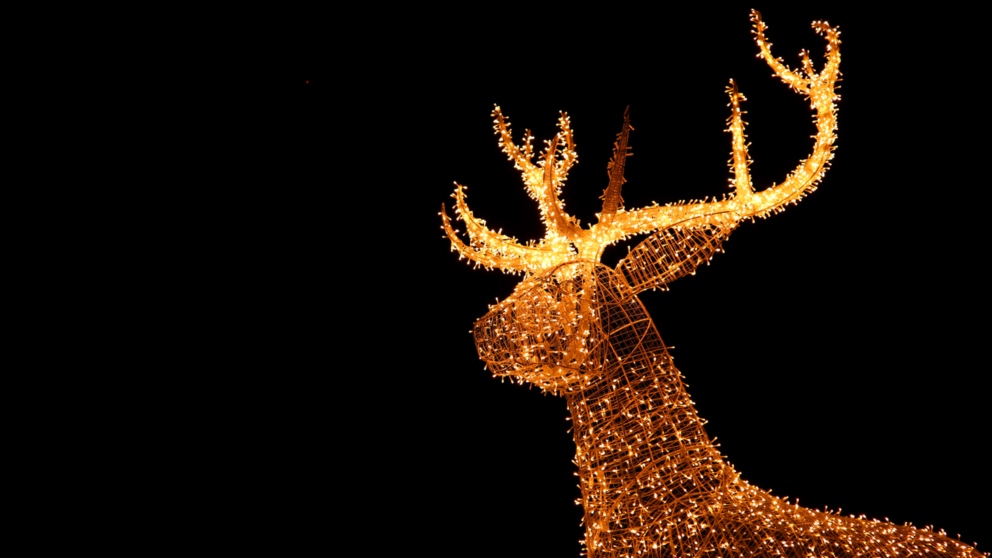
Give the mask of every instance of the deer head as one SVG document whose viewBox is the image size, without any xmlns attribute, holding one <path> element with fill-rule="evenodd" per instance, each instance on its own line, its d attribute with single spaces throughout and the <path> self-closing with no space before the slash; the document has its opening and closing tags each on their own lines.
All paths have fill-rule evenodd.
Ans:
<svg viewBox="0 0 992 558">
<path fill-rule="evenodd" d="M 560 198 L 562 185 L 577 159 L 569 117 L 563 112 L 558 119 L 559 131 L 536 158 L 529 129 L 520 145 L 513 141 L 510 124 L 497 105 L 492 114 L 500 146 L 521 173 L 529 196 L 537 201 L 546 232 L 541 241 L 523 243 L 492 230 L 467 207 L 465 188 L 456 183 L 454 211 L 466 228 L 468 243 L 462 242 L 442 204 L 442 227 L 458 255 L 486 268 L 525 275 L 513 294 L 478 322 L 475 333 L 481 357 L 494 372 L 531 382 L 555 393 L 594 373 L 604 356 L 597 353 L 607 333 L 602 330 L 600 311 L 603 296 L 623 302 L 644 289 L 662 287 L 682 276 L 690 274 L 719 251 L 722 241 L 740 222 L 780 211 L 815 189 L 828 168 L 835 147 L 837 86 L 840 59 L 838 30 L 818 21 L 812 27 L 827 39 L 826 62 L 817 73 L 804 50 L 801 70 L 792 70 L 772 55 L 759 12 L 752 11 L 753 30 L 762 58 L 792 90 L 810 99 L 817 131 L 810 157 L 802 162 L 780 183 L 758 191 L 753 187 L 748 168 L 750 164 L 741 107 L 744 98 L 732 80 L 728 89 L 731 111 L 727 127 L 732 136 L 731 191 L 720 198 L 626 210 L 621 195 L 631 127 L 628 107 L 608 168 L 609 183 L 602 196 L 603 205 L 595 223 L 586 227 L 566 212 Z M 648 235 L 611 271 L 599 263 L 605 247 L 642 233 Z"/>
</svg>

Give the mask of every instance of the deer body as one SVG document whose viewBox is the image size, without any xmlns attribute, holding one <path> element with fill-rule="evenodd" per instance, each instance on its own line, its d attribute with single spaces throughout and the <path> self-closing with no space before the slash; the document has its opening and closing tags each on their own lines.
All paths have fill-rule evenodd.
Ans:
<svg viewBox="0 0 992 558">
<path fill-rule="evenodd" d="M 722 242 L 741 221 L 776 212 L 811 191 L 822 177 L 832 155 L 836 127 L 835 86 L 840 61 L 838 31 L 818 22 L 813 27 L 828 37 L 827 63 L 819 74 L 804 55 L 804 73 L 793 72 L 771 56 L 759 15 L 753 12 L 757 42 L 766 61 L 791 88 L 809 97 L 816 112 L 817 133 L 813 153 L 782 184 L 757 192 L 751 187 L 740 103 L 744 98 L 731 86 L 734 194 L 721 200 L 623 210 L 620 194 L 630 126 L 627 112 L 617 141 L 599 222 L 586 229 L 565 212 L 557 196 L 566 174 L 576 160 L 568 118 L 563 114 L 558 123 L 562 131 L 551 141 L 538 164 L 533 163 L 529 132 L 523 146 L 513 144 L 508 124 L 497 106 L 494 115 L 501 146 L 522 172 L 531 196 L 537 200 L 548 232 L 544 240 L 524 245 L 486 228 L 468 209 L 461 185 L 456 190 L 456 212 L 466 226 L 471 242 L 466 246 L 459 238 L 442 206 L 443 227 L 457 252 L 478 264 L 526 274 L 512 295 L 495 306 L 475 324 L 474 335 L 480 357 L 494 374 L 530 383 L 566 399 L 571 416 L 584 509 L 585 547 L 590 558 L 649 556 L 783 556 L 824 557 L 952 556 L 960 558 L 985 556 L 973 548 L 936 532 L 806 509 L 780 499 L 743 481 L 710 441 L 662 340 L 636 294 L 692 273 L 721 249 Z M 641 232 L 650 234 L 613 269 L 598 263 L 603 247 Z"/>
<path fill-rule="evenodd" d="M 522 377 L 540 385 L 554 385 L 567 401 L 577 450 L 576 457 L 585 513 L 586 545 L 590 557 L 653 556 L 937 556 L 982 557 L 976 550 L 939 533 L 801 508 L 747 484 L 724 458 L 710 440 L 657 329 L 623 275 L 591 261 L 566 264 L 548 276 L 529 281 L 477 322 L 474 331 L 480 356 L 495 374 Z M 518 322 L 555 321 L 560 330 L 550 335 L 516 327 Z M 566 337 L 573 343 L 555 342 Z"/>
</svg>

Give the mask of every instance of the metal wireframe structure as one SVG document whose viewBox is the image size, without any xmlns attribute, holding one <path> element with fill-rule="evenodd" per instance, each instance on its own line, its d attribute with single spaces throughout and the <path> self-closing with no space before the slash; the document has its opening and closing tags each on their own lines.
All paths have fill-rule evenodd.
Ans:
<svg viewBox="0 0 992 558">
<path fill-rule="evenodd" d="M 812 154 L 781 183 L 757 192 L 751 185 L 741 102 L 745 99 L 730 82 L 733 190 L 723 198 L 626 210 L 620 195 L 631 127 L 628 111 L 609 166 L 610 177 L 597 223 L 585 228 L 565 212 L 559 198 L 561 186 L 576 157 L 568 116 L 561 114 L 558 133 L 536 161 L 529 132 L 521 145 L 514 144 L 509 124 L 497 106 L 493 114 L 500 145 L 521 172 L 530 195 L 538 202 L 546 231 L 545 239 L 525 244 L 489 229 L 469 211 L 462 186 L 456 185 L 455 213 L 466 226 L 469 243 L 463 243 L 442 206 L 443 227 L 457 253 L 478 265 L 525 275 L 513 294 L 476 322 L 473 333 L 480 357 L 495 375 L 530 383 L 566 399 L 571 416 L 584 513 L 585 549 L 589 557 L 612 558 L 643 556 L 801 556 L 805 557 L 988 556 L 938 531 L 802 508 L 746 483 L 711 442 L 659 333 L 636 294 L 648 288 L 660 288 L 706 264 L 741 221 L 776 213 L 815 189 L 830 164 L 836 139 L 836 83 L 839 77 L 839 31 L 820 21 L 812 26 L 827 39 L 826 62 L 818 73 L 804 52 L 802 71 L 794 71 L 772 56 L 759 13 L 751 12 L 756 41 L 764 59 L 791 89 L 809 98 L 815 112 L 816 134 Z M 604 247 L 638 234 L 649 235 L 612 269 L 599 263 Z"/>
</svg>

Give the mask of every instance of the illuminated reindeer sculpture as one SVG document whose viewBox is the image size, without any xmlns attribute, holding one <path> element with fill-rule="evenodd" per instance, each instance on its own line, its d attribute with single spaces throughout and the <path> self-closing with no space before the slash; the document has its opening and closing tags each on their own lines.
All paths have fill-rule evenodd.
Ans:
<svg viewBox="0 0 992 558">
<path fill-rule="evenodd" d="M 586 550 L 592 558 L 646 556 L 941 556 L 976 557 L 984 554 L 941 533 L 811 510 L 786 502 L 746 483 L 711 443 L 660 336 L 636 295 L 647 288 L 657 288 L 694 271 L 721 249 L 721 243 L 740 222 L 779 211 L 813 190 L 827 169 L 834 148 L 836 124 L 835 87 L 839 74 L 839 31 L 822 22 L 812 25 L 828 42 L 825 65 L 818 74 L 803 52 L 803 71 L 793 71 L 771 55 L 758 12 L 751 13 L 760 53 L 781 79 L 812 102 L 817 130 L 812 154 L 781 183 L 758 192 L 752 188 L 740 103 L 745 99 L 731 82 L 729 130 L 733 139 L 733 193 L 723 199 L 625 210 L 620 197 L 630 124 L 627 112 L 608 170 L 610 177 L 598 223 L 584 229 L 562 209 L 559 190 L 576 158 L 569 119 L 562 113 L 557 134 L 535 164 L 529 131 L 521 147 L 513 144 L 509 125 L 498 107 L 493 112 L 500 145 L 521 172 L 530 195 L 537 200 L 547 232 L 543 241 L 525 244 L 490 230 L 467 207 L 463 187 L 457 184 L 455 212 L 464 223 L 471 243 L 460 241 L 442 205 L 443 227 L 458 253 L 479 265 L 525 274 L 514 293 L 477 322 L 473 331 L 480 357 L 494 374 L 529 382 L 566 399 L 571 416 L 583 500 Z M 611 270 L 598 262 L 605 247 L 640 233 L 651 233 Z"/>
</svg>

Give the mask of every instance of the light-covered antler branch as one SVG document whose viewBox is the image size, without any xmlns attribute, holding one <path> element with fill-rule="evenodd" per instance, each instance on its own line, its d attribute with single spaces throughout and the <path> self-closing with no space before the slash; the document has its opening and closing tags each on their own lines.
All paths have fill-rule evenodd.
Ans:
<svg viewBox="0 0 992 558">
<path fill-rule="evenodd" d="M 807 55 L 803 52 L 804 66 L 803 75 L 790 69 L 772 55 L 764 33 L 767 28 L 757 11 L 751 11 L 755 37 L 762 56 L 778 76 L 795 91 L 808 97 L 815 114 L 816 133 L 812 154 L 792 171 L 782 183 L 757 192 L 753 190 L 749 170 L 750 162 L 740 103 L 746 100 L 732 80 L 728 92 L 730 97 L 731 115 L 728 122 L 732 138 L 733 194 L 724 200 L 706 203 L 678 204 L 645 208 L 618 214 L 613 223 L 627 235 L 653 231 L 673 226 L 694 227 L 702 225 L 733 226 L 742 220 L 766 216 L 772 212 L 780 211 L 814 190 L 828 168 L 835 147 L 837 123 L 836 85 L 839 78 L 840 50 L 839 31 L 823 22 L 813 22 L 813 29 L 827 38 L 826 63 L 819 73 L 815 72 Z"/>
</svg>

